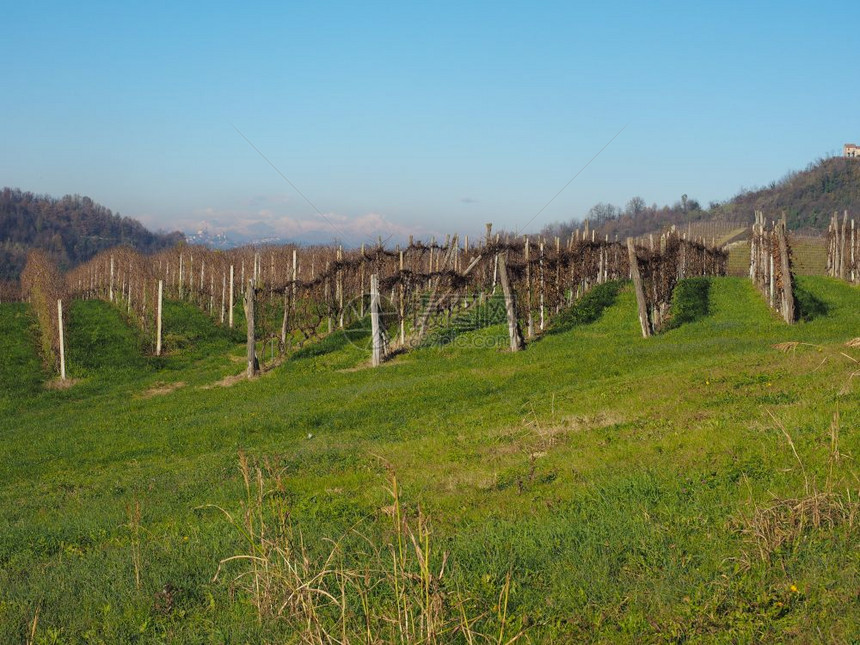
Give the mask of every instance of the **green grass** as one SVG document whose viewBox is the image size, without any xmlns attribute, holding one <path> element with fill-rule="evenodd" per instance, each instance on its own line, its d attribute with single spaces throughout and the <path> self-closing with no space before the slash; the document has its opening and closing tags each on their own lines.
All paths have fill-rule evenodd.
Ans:
<svg viewBox="0 0 860 645">
<path fill-rule="evenodd" d="M 42 383 L 47 377 L 36 349 L 36 335 L 33 318 L 29 315 L 27 306 L 22 303 L 8 303 L 0 307 L 0 332 L 3 336 L 3 358 L 0 362 L 0 406 L 4 413 L 15 401 L 38 392 Z"/>
<path fill-rule="evenodd" d="M 667 328 L 676 328 L 683 324 L 694 322 L 707 316 L 709 312 L 709 298 L 711 282 L 710 278 L 704 277 L 694 277 L 679 281 L 672 293 L 672 299 L 670 311 L 670 317 Z"/>
<path fill-rule="evenodd" d="M 553 320 L 549 330 L 549 334 L 557 334 L 565 332 L 578 325 L 584 325 L 592 323 L 598 320 L 606 308 L 614 304 L 622 284 L 619 280 L 596 285 L 572 305 L 559 313 Z"/>
<path fill-rule="evenodd" d="M 284 473 L 291 520 L 313 557 L 325 552 L 327 543 L 357 527 L 378 545 L 390 540 L 386 464 L 397 472 L 407 513 L 421 508 L 432 520 L 435 569 L 448 551 L 448 585 L 469 597 L 476 612 L 494 607 L 507 573 L 511 573 L 510 634 L 525 626 L 532 642 L 610 641 L 847 642 L 860 637 L 860 535 L 844 521 L 805 530 L 764 559 L 747 533 L 757 506 L 805 495 L 806 478 L 856 501 L 860 416 L 857 387 L 850 378 L 860 351 L 843 345 L 860 331 L 859 291 L 835 280 L 800 276 L 797 284 L 825 306 L 825 312 L 789 328 L 771 313 L 747 280 L 713 279 L 707 292 L 707 311 L 656 337 L 642 340 L 630 288 L 595 295 L 591 314 L 515 354 L 509 353 L 503 324 L 461 333 L 458 342 L 419 348 L 371 370 L 367 351 L 335 336 L 303 351 L 259 379 L 226 387 L 212 385 L 243 370 L 241 342 L 184 305 L 171 305 L 171 354 L 161 360 L 148 357 L 117 314 L 103 303 L 75 303 L 69 335 L 75 387 L 59 392 L 34 386 L 44 378 L 38 360 L 22 359 L 14 413 L 0 420 L 0 642 L 23 642 L 38 610 L 37 635 L 48 642 L 267 642 L 296 640 L 284 621 L 258 620 L 248 595 L 230 590 L 230 574 L 212 582 L 220 559 L 243 552 L 242 539 L 208 503 L 241 513 L 242 481 L 236 463 L 239 449 Z M 3 350 L 29 355 L 19 336 L 23 306 L 1 305 Z M 135 533 L 127 510 L 139 501 L 141 586 L 134 584 Z M 831 421 L 839 410 L 841 459 L 829 469 Z M 161 395 L 148 394 L 155 385 L 186 383 Z M 175 598 L 168 611 L 159 598 L 166 584 Z M 97 355 L 107 338 L 120 349 Z M 797 341 L 787 353 L 773 345 Z M 17 380 L 6 368 L 3 384 Z M 794 442 L 796 458 L 780 426 Z"/>
<path fill-rule="evenodd" d="M 422 341 L 422 347 L 443 347 L 470 333 L 507 322 L 504 296 L 501 292 L 490 295 L 483 303 L 473 303 L 469 309 L 452 317 L 448 324 L 431 330 Z"/>
</svg>

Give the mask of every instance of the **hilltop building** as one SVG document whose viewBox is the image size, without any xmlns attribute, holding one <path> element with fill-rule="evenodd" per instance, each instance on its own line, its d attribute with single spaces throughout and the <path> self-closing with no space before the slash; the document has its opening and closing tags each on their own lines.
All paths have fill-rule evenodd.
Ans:
<svg viewBox="0 0 860 645">
<path fill-rule="evenodd" d="M 846 143 L 843 147 L 843 157 L 848 158 L 855 158 L 860 159 L 860 146 L 852 143 Z"/>
</svg>

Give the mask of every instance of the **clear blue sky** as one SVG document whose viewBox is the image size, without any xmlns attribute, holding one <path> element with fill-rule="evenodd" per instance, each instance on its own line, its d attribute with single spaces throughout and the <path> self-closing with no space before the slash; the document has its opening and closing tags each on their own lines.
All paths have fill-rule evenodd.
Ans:
<svg viewBox="0 0 860 645">
<path fill-rule="evenodd" d="M 0 184 L 53 195 L 80 193 L 154 228 L 191 230 L 200 226 L 355 241 L 382 235 L 477 233 L 488 220 L 505 229 L 521 229 L 623 126 L 627 127 L 525 230 L 534 231 L 553 221 L 581 218 L 596 201 L 624 204 L 634 194 L 662 205 L 685 193 L 705 203 L 730 197 L 740 188 L 764 184 L 860 138 L 860 3 L 701 3 L 309 2 L 254 3 L 114 2 L 33 2 L 5 3 L 0 48 Z M 326 217 L 321 217 L 235 130 L 241 131 Z"/>
</svg>

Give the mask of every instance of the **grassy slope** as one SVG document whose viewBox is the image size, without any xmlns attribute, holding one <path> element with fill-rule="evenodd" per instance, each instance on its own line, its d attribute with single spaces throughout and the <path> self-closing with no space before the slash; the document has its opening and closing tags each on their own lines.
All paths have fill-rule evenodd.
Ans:
<svg viewBox="0 0 860 645">
<path fill-rule="evenodd" d="M 70 390 L 20 394 L 0 424 L 0 633 L 17 643 L 39 607 L 39 632 L 76 640 L 187 639 L 237 641 L 276 637 L 277 625 L 257 625 L 248 603 L 231 602 L 226 585 L 210 582 L 220 558 L 240 552 L 239 539 L 214 512 L 194 509 L 209 502 L 236 509 L 242 492 L 235 457 L 240 448 L 287 469 L 293 515 L 312 549 L 361 520 L 372 533 L 386 499 L 382 458 L 395 467 L 410 508 L 420 503 L 433 519 L 437 538 L 452 555 L 454 580 L 491 605 L 508 570 L 515 581 L 511 603 L 516 624 L 531 624 L 531 639 L 667 639 L 719 633 L 727 640 L 761 640 L 783 635 L 841 640 L 858 635 L 859 538 L 845 527 L 806 533 L 803 543 L 764 562 L 738 529 L 755 502 L 803 494 L 804 476 L 770 412 L 790 432 L 808 474 L 824 485 L 831 414 L 840 406 L 843 453 L 858 455 L 858 401 L 855 388 L 837 397 L 853 366 L 839 352 L 858 355 L 841 344 L 860 330 L 857 291 L 828 279 L 800 278 L 802 284 L 830 306 L 829 314 L 789 329 L 774 319 L 746 281 L 732 279 L 713 280 L 709 316 L 649 340 L 640 339 L 633 296 L 625 290 L 597 322 L 543 338 L 516 356 L 486 346 L 505 347 L 501 326 L 465 335 L 466 342 L 413 351 L 376 370 L 356 369 L 366 358 L 354 346 L 329 343 L 333 351 L 291 360 L 254 383 L 202 389 L 242 366 L 224 355 L 241 356 L 241 347 L 178 304 L 172 314 L 185 325 L 173 344 L 182 351 L 161 361 L 133 358 L 134 339 L 126 337 L 108 372 L 98 371 L 89 352 L 71 361 L 71 374 L 86 379 Z M 82 347 L 107 312 L 102 303 L 76 304 L 69 345 Z M 144 534 L 142 585 L 135 589 L 127 508 L 139 500 Z M 179 591 L 176 611 L 159 613 L 156 595 L 167 582 Z M 844 459 L 834 472 L 840 483 L 857 487 L 854 463 Z M 142 396 L 151 385 L 182 381 L 187 385 L 162 396 Z M 789 339 L 819 344 L 785 354 L 770 346 Z M 100 334 L 123 335 L 117 316 Z M 13 386 L 10 373 L 2 372 L 4 391 Z M 193 349 L 181 339 L 201 333 Z"/>
</svg>

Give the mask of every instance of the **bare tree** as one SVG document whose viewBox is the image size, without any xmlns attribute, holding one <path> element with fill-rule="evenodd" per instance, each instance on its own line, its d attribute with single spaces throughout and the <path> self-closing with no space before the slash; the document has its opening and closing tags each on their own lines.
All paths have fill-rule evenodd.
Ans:
<svg viewBox="0 0 860 645">
<path fill-rule="evenodd" d="M 633 196 L 628 202 L 626 207 L 625 214 L 635 217 L 645 211 L 647 205 L 644 199 L 639 196 Z"/>
</svg>

